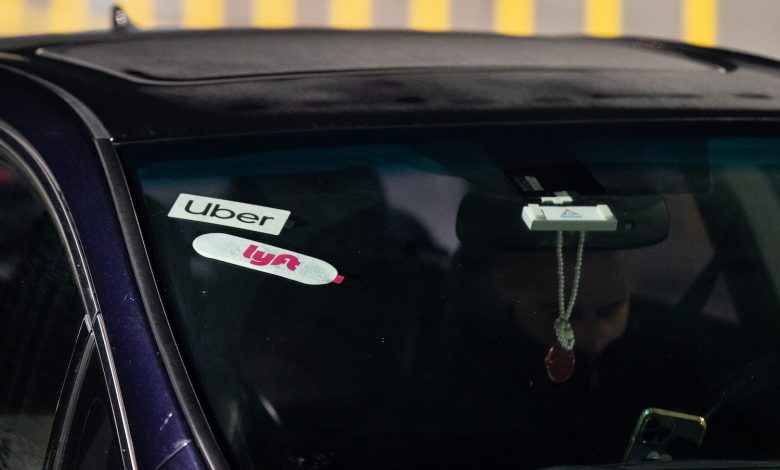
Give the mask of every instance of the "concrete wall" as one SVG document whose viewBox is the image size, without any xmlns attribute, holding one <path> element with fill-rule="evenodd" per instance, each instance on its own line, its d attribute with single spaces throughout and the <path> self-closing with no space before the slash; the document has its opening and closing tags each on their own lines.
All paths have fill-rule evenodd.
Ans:
<svg viewBox="0 0 780 470">
<path fill-rule="evenodd" d="M 492 31 L 517 35 L 540 34 L 585 34 L 599 36 L 633 35 L 650 36 L 739 49 L 780 59 L 780 0 L 123 0 L 116 2 L 126 9 L 136 23 L 143 27 L 172 27 L 205 28 L 225 26 L 376 28 L 407 28 L 425 30 Z M 0 36 L 108 28 L 109 0 L 0 0 Z"/>
</svg>

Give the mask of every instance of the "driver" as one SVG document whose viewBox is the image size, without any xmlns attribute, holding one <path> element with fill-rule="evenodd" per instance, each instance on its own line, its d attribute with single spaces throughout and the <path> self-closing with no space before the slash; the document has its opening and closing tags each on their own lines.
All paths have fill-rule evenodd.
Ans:
<svg viewBox="0 0 780 470">
<path fill-rule="evenodd" d="M 659 311 L 647 311 L 641 302 L 631 302 L 631 281 L 627 251 L 584 252 L 579 289 L 570 318 L 575 337 L 574 350 L 576 361 L 572 376 L 565 383 L 553 383 L 547 376 L 544 359 L 548 350 L 558 343 L 553 324 L 559 315 L 558 270 L 554 249 L 544 252 L 505 252 L 461 254 L 460 267 L 473 273 L 464 285 L 474 285 L 473 300 L 464 311 L 465 323 L 459 373 L 461 380 L 476 384 L 470 390 L 464 385 L 458 386 L 464 392 L 458 399 L 480 409 L 480 419 L 511 435 L 520 436 L 532 443 L 527 447 L 542 449 L 549 442 L 566 442 L 565 449 L 545 449 L 559 457 L 561 461 L 594 462 L 618 460 L 638 416 L 643 409 L 654 406 L 676 409 L 694 392 L 696 379 L 691 373 L 685 349 L 663 340 L 643 326 L 643 320 L 664 313 Z M 571 282 L 575 261 L 573 252 L 564 256 L 567 302 L 572 289 Z M 479 309 L 487 300 L 493 299 L 495 308 Z"/>
<path fill-rule="evenodd" d="M 577 297 L 570 318 L 575 334 L 575 349 L 578 359 L 594 360 L 612 343 L 624 334 L 628 325 L 629 309 L 629 287 L 623 251 L 585 253 L 583 259 L 582 274 Z M 495 258 L 493 267 L 490 271 L 498 293 L 504 302 L 512 306 L 512 313 L 517 325 L 527 337 L 549 348 L 557 343 L 553 324 L 558 315 L 558 278 L 556 262 L 553 253 L 505 253 Z M 564 265 L 570 268 L 574 263 L 573 256 L 568 256 Z M 570 281 L 565 288 L 566 296 L 570 295 L 571 288 Z M 572 279 L 568 271 L 566 278 Z"/>
</svg>

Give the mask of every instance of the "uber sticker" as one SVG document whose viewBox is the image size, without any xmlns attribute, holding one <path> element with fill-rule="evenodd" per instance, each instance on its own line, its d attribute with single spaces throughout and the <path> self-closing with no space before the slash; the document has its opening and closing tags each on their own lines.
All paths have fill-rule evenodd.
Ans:
<svg viewBox="0 0 780 470">
<path fill-rule="evenodd" d="M 169 217 L 184 219 L 250 230 L 273 235 L 279 235 L 291 212 L 289 211 L 227 200 L 181 193 L 168 213 Z"/>
<path fill-rule="evenodd" d="M 330 283 L 340 284 L 344 279 L 333 266 L 326 262 L 306 255 L 254 241 L 222 233 L 211 233 L 199 236 L 193 242 L 193 249 L 202 256 L 289 279 L 309 285 L 322 285 Z"/>
</svg>

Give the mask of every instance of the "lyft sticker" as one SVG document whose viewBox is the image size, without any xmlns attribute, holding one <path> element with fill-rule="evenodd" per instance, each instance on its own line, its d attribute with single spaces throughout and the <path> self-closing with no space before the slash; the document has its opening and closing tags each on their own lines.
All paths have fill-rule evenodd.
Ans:
<svg viewBox="0 0 780 470">
<path fill-rule="evenodd" d="M 178 218 L 250 230 L 273 235 L 278 235 L 281 231 L 289 216 L 289 211 L 227 200 L 181 193 L 178 197 L 168 214 L 169 217 Z"/>
<path fill-rule="evenodd" d="M 330 283 L 340 284 L 344 279 L 333 266 L 324 261 L 288 250 L 231 235 L 219 233 L 211 233 L 199 236 L 193 242 L 193 249 L 202 256 L 289 279 L 308 285 L 322 285 Z"/>
</svg>

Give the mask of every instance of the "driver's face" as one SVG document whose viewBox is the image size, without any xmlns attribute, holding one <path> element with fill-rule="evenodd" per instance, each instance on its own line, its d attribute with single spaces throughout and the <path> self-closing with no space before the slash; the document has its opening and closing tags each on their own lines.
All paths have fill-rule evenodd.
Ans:
<svg viewBox="0 0 780 470">
<path fill-rule="evenodd" d="M 575 350 L 595 357 L 626 331 L 629 309 L 628 288 L 622 255 L 616 252 L 587 254 L 583 259 L 582 274 L 579 291 L 571 316 L 571 321 L 575 334 Z M 524 331 L 538 341 L 550 346 L 557 342 L 553 324 L 558 315 L 558 280 L 554 253 L 541 255 L 515 254 L 501 261 L 499 271 L 500 275 L 499 282 L 506 297 L 513 303 L 516 320 Z M 570 295 L 573 259 L 566 259 L 566 301 Z"/>
</svg>

